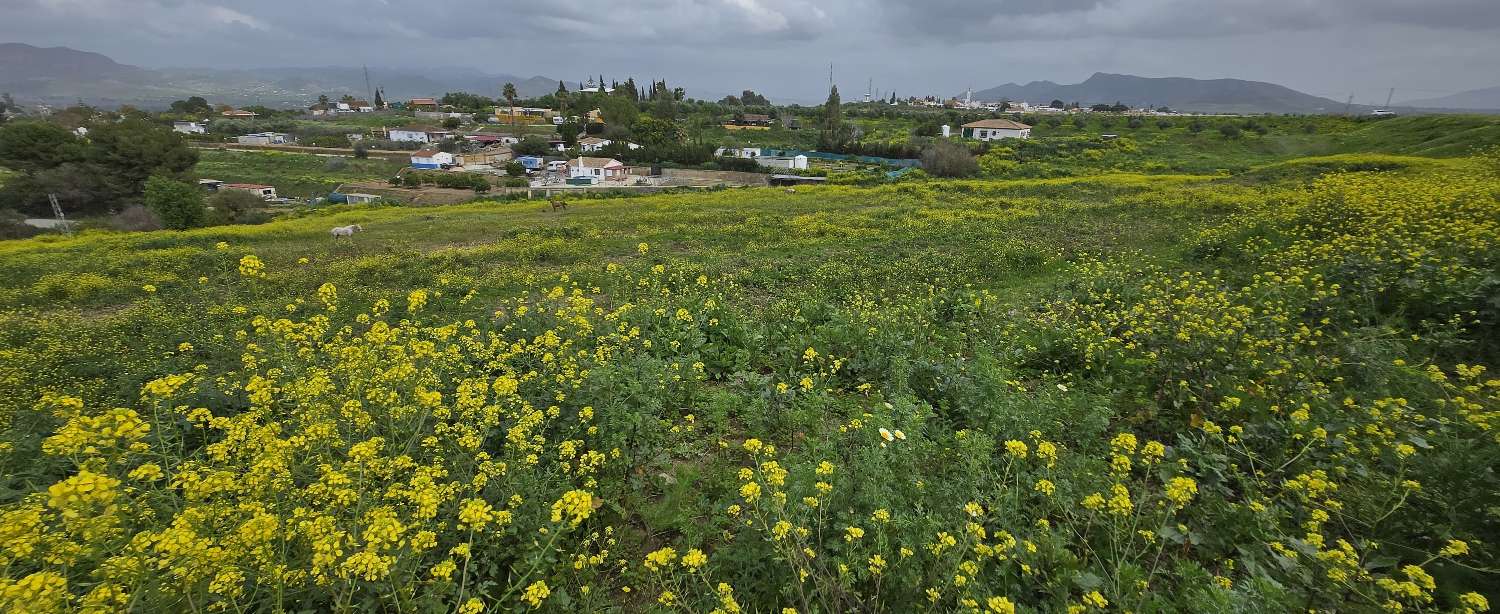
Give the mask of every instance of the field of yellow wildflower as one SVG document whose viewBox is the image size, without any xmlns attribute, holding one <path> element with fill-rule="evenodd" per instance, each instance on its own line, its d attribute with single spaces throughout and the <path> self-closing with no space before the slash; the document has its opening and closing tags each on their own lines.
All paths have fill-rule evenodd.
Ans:
<svg viewBox="0 0 1500 614">
<path fill-rule="evenodd" d="M 13 612 L 596 612 L 1485 612 L 1500 588 L 1500 381 L 1488 366 L 1500 360 L 1500 156 L 1448 159 L 1339 156 L 1226 177 L 1113 174 L 1050 180 L 921 182 L 883 186 L 745 190 L 580 202 L 561 215 L 521 202 L 422 209 L 354 208 L 329 216 L 173 233 L 89 234 L 0 243 L 0 611 Z M 356 222 L 369 232 L 332 242 L 327 228 Z"/>
</svg>

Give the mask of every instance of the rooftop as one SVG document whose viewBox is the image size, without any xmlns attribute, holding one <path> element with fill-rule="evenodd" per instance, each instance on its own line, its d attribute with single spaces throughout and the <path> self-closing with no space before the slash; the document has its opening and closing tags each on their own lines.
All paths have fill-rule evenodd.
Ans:
<svg viewBox="0 0 1500 614">
<path fill-rule="evenodd" d="M 589 157 L 581 157 L 577 159 L 580 167 L 606 167 L 618 165 L 623 166 L 622 162 L 611 158 Z"/>
<path fill-rule="evenodd" d="M 965 128 L 1007 129 L 1019 130 L 1032 128 L 1026 124 L 1007 119 L 986 119 L 962 125 Z"/>
</svg>

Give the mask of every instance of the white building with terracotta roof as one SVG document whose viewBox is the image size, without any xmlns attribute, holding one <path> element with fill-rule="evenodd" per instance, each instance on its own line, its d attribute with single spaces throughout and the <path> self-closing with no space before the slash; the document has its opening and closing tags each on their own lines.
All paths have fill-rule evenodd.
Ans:
<svg viewBox="0 0 1500 614">
<path fill-rule="evenodd" d="M 985 141 L 1013 138 L 1026 139 L 1030 137 L 1031 126 L 1008 119 L 986 119 L 962 125 L 961 137 Z"/>
<path fill-rule="evenodd" d="M 439 169 L 454 165 L 455 159 L 453 154 L 432 148 L 428 148 L 413 152 L 410 157 L 412 168 L 423 169 Z"/>
<path fill-rule="evenodd" d="M 589 178 L 595 181 L 623 181 L 628 173 L 628 167 L 618 160 L 611 158 L 605 158 L 581 156 L 569 163 L 570 175 L 573 179 L 584 178 Z"/>
</svg>

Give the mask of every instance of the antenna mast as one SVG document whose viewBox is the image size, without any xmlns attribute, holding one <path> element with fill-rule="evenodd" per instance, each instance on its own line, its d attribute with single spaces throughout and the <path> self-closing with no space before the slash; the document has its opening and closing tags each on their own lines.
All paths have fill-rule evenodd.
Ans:
<svg viewBox="0 0 1500 614">
<path fill-rule="evenodd" d="M 367 100 L 373 100 L 374 94 L 371 88 L 371 84 L 367 65 L 363 66 L 364 78 L 366 84 L 367 92 Z"/>
<path fill-rule="evenodd" d="M 1388 96 L 1384 108 L 1389 110 L 1390 105 L 1395 89 L 1396 88 L 1391 88 L 1388 92 Z"/>
</svg>

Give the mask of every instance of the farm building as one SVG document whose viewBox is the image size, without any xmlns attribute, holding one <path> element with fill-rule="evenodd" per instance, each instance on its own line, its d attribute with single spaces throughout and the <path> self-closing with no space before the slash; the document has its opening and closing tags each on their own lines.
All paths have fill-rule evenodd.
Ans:
<svg viewBox="0 0 1500 614">
<path fill-rule="evenodd" d="M 273 186 L 258 184 L 236 183 L 224 183 L 218 186 L 218 190 L 233 190 L 246 191 L 261 197 L 262 199 L 269 200 L 277 198 L 276 190 Z"/>
<path fill-rule="evenodd" d="M 202 134 L 206 133 L 206 124 L 203 122 L 179 121 L 174 121 L 173 126 L 174 132 L 189 134 Z"/>
<path fill-rule="evenodd" d="M 497 106 L 495 110 L 495 117 L 502 122 L 517 122 L 528 123 L 549 121 L 557 115 L 554 109 L 511 106 Z"/>
<path fill-rule="evenodd" d="M 407 108 L 415 110 L 424 110 L 435 111 L 439 109 L 439 104 L 434 98 L 412 98 L 407 104 Z"/>
<path fill-rule="evenodd" d="M 728 157 L 752 159 L 762 156 L 762 149 L 758 147 L 743 147 L 739 148 L 721 147 L 715 151 L 715 157 Z"/>
<path fill-rule="evenodd" d="M 308 107 L 310 114 L 314 116 L 325 116 L 334 114 L 336 110 L 332 105 L 323 103 L 317 103 Z"/>
<path fill-rule="evenodd" d="M 515 158 L 515 161 L 522 165 L 526 170 L 531 171 L 543 169 L 544 159 L 537 156 L 520 156 Z"/>
<path fill-rule="evenodd" d="M 453 154 L 430 148 L 416 151 L 411 154 L 410 158 L 412 168 L 423 169 L 439 169 L 453 166 L 455 162 L 455 158 Z"/>
<path fill-rule="evenodd" d="M 290 136 L 284 133 L 270 132 L 264 132 L 241 135 L 236 138 L 238 144 L 245 145 L 274 145 L 285 144 L 291 141 Z"/>
<path fill-rule="evenodd" d="M 432 142 L 426 129 L 418 128 L 403 128 L 401 129 L 392 129 L 388 131 L 387 138 L 392 141 L 426 143 Z"/>
<path fill-rule="evenodd" d="M 245 110 L 232 109 L 221 112 L 221 115 L 225 117 L 234 118 L 251 118 L 258 117 L 258 113 Z"/>
<path fill-rule="evenodd" d="M 495 146 L 472 152 L 457 154 L 455 158 L 457 164 L 465 167 L 502 165 L 511 160 L 514 154 L 510 148 L 502 146 Z"/>
<path fill-rule="evenodd" d="M 570 162 L 571 178 L 576 179 L 591 179 L 595 182 L 602 181 L 614 181 L 623 180 L 627 174 L 627 167 L 621 162 L 612 158 L 580 157 Z"/>
<path fill-rule="evenodd" d="M 800 154 L 795 156 L 758 156 L 753 159 L 761 166 L 771 168 L 796 169 L 808 169 L 808 157 Z"/>
<path fill-rule="evenodd" d="M 1025 139 L 1030 137 L 1031 126 L 1007 119 L 986 119 L 962 125 L 961 137 L 985 141 L 1013 138 Z"/>
<path fill-rule="evenodd" d="M 476 134 L 469 134 L 462 137 L 467 141 L 479 143 L 486 146 L 495 145 L 501 145 L 508 146 L 518 143 L 520 139 L 516 136 L 505 134 L 495 134 L 480 133 Z"/>
<path fill-rule="evenodd" d="M 380 200 L 381 196 L 373 194 L 361 193 L 335 193 L 343 198 L 345 203 L 352 204 L 363 204 L 376 202 Z"/>
<path fill-rule="evenodd" d="M 337 103 L 336 111 L 341 112 L 373 112 L 374 108 L 369 102 L 362 100 L 350 100 L 348 101 L 342 101 Z"/>
</svg>

